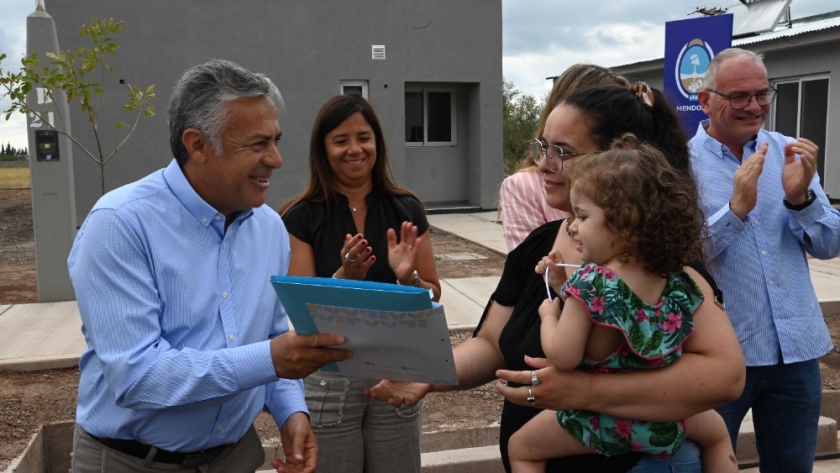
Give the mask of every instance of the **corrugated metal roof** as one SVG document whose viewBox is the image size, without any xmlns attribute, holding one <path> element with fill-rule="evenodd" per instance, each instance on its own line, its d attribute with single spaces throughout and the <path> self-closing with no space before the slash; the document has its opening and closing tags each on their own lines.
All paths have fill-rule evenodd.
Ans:
<svg viewBox="0 0 840 473">
<path fill-rule="evenodd" d="M 771 32 L 749 37 L 734 39 L 732 43 L 735 47 L 749 44 L 753 44 L 785 37 L 789 37 L 812 32 L 817 31 L 840 27 L 840 11 L 836 11 L 828 13 L 800 19 L 794 20 L 791 27 L 787 27 L 786 23 L 780 23 L 776 30 Z M 612 68 L 620 68 L 644 63 L 648 62 L 661 61 L 664 56 L 657 56 L 628 63 L 612 66 Z"/>
<path fill-rule="evenodd" d="M 833 28 L 840 26 L 840 10 L 829 14 L 812 17 L 801 20 L 801 23 L 795 20 L 790 28 L 781 23 L 774 31 L 754 36 L 743 38 L 733 40 L 733 46 L 737 46 L 767 41 L 784 37 L 788 37 L 811 32 Z"/>
</svg>

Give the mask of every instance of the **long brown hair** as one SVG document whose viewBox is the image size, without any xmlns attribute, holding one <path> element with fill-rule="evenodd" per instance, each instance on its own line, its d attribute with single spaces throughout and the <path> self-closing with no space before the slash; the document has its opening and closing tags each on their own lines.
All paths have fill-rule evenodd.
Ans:
<svg viewBox="0 0 840 473">
<path fill-rule="evenodd" d="M 612 85 L 624 87 L 629 87 L 629 81 L 623 77 L 603 67 L 591 64 L 576 64 L 571 66 L 555 79 L 541 116 L 534 138 L 541 139 L 544 132 L 547 119 L 555 107 L 567 97 L 578 90 L 601 85 Z M 529 150 L 520 162 L 518 172 L 535 166 Z"/>
<path fill-rule="evenodd" d="M 359 112 L 371 127 L 374 133 L 376 149 L 376 160 L 372 170 L 373 189 L 386 194 L 410 196 L 420 201 L 412 192 L 396 183 L 390 171 L 383 132 L 379 120 L 370 103 L 359 94 L 346 94 L 332 97 L 321 107 L 317 115 L 311 132 L 309 162 L 310 180 L 306 190 L 281 207 L 279 212 L 282 216 L 291 208 L 303 200 L 318 203 L 328 203 L 336 197 L 333 182 L 334 177 L 328 162 L 325 142 L 327 134 L 339 126 L 350 116 Z"/>
<path fill-rule="evenodd" d="M 614 141 L 626 133 L 632 133 L 639 140 L 655 146 L 665 155 L 671 165 L 687 174 L 692 175 L 689 159 L 688 139 L 673 108 L 660 90 L 648 87 L 640 82 L 630 87 L 617 87 L 601 86 L 579 90 L 562 101 L 565 105 L 574 107 L 582 113 L 589 127 L 589 135 L 602 151 L 609 149 Z"/>
</svg>

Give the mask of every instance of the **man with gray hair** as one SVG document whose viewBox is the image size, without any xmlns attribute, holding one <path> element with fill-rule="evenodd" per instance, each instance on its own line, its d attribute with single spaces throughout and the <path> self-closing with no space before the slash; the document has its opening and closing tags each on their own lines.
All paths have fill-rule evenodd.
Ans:
<svg viewBox="0 0 840 473">
<path fill-rule="evenodd" d="M 348 359 L 350 352 L 330 347 L 344 344 L 344 337 L 326 334 L 301 336 L 288 331 L 288 319 L 269 282 L 270 275 L 286 274 L 290 257 L 289 238 L 279 215 L 264 203 L 272 172 L 283 164 L 277 147 L 281 134 L 276 111 L 283 101 L 272 81 L 230 62 L 214 60 L 187 70 L 174 89 L 169 112 L 170 142 L 175 159 L 165 168 L 105 195 L 97 202 L 79 230 L 67 263 L 77 298 L 87 345 L 82 357 L 72 469 L 74 473 L 109 471 L 132 472 L 253 472 L 264 462 L 264 453 L 252 421 L 266 408 L 278 424 L 286 460 L 275 459 L 275 466 L 313 472 L 317 462 L 317 445 L 309 423 L 301 379 L 327 363 Z"/>
<path fill-rule="evenodd" d="M 824 260 L 840 254 L 840 213 L 830 205 L 816 173 L 818 146 L 806 138 L 792 138 L 761 129 L 775 96 L 761 57 L 749 51 L 732 48 L 720 52 L 711 62 L 698 100 L 709 119 L 702 122 L 690 144 L 692 166 L 700 187 L 702 206 L 707 218 L 709 238 L 707 264 L 725 294 L 726 308 L 738 336 L 747 363 L 747 380 L 741 398 L 718 409 L 726 422 L 734 447 L 742 420 L 751 407 L 761 472 L 811 472 L 815 453 L 822 391 L 819 358 L 833 348 L 811 281 L 806 253 Z"/>
</svg>

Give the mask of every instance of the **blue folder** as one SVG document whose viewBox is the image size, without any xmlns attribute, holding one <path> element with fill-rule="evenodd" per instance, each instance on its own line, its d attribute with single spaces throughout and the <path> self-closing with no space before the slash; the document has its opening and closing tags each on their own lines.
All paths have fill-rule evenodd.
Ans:
<svg viewBox="0 0 840 473">
<path fill-rule="evenodd" d="M 429 312 L 434 308 L 428 290 L 418 287 L 354 280 L 308 277 L 272 276 L 271 282 L 297 333 L 305 335 L 318 333 L 319 331 L 307 305 L 324 306 L 353 310 L 380 311 L 398 313 Z M 376 346 L 356 347 L 353 352 L 360 356 L 338 364 L 334 363 L 321 367 L 323 371 L 343 372 L 339 364 L 350 373 L 360 369 L 357 363 L 363 364 L 365 373 L 370 375 L 373 370 L 382 375 L 372 377 L 381 379 L 412 380 L 407 373 L 414 371 L 413 377 L 422 372 L 426 376 L 433 376 L 433 382 L 448 384 L 457 383 L 457 379 L 444 314 L 439 304 L 435 303 L 444 321 L 434 329 L 428 326 L 427 336 L 432 333 L 433 343 L 422 348 L 406 346 L 385 348 Z M 390 357 L 382 358 L 370 352 L 381 349 L 393 350 Z M 382 325 L 377 325 L 380 332 L 386 328 Z M 399 363 L 399 371 L 394 370 L 395 365 Z M 421 340 L 411 339 L 415 344 Z"/>
<path fill-rule="evenodd" d="M 417 287 L 375 282 L 331 278 L 280 276 L 271 276 L 271 282 L 289 317 L 297 333 L 306 335 L 318 332 L 305 304 L 316 304 L 361 309 L 393 311 L 417 311 L 431 309 L 432 305 L 428 290 Z"/>
</svg>

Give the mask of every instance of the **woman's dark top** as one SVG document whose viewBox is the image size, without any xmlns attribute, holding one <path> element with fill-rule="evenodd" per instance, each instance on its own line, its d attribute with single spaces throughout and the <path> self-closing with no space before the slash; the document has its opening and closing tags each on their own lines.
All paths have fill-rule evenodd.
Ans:
<svg viewBox="0 0 840 473">
<path fill-rule="evenodd" d="M 345 234 L 354 235 L 358 233 L 347 199 L 343 194 L 335 193 L 336 198 L 327 204 L 303 201 L 288 210 L 283 220 L 289 233 L 312 247 L 315 259 L 316 277 L 331 277 L 341 266 L 343 256 L 340 252 L 345 242 Z M 396 277 L 388 262 L 388 253 L 387 230 L 392 227 L 397 233 L 398 243 L 400 236 L 400 225 L 405 221 L 409 221 L 418 227 L 418 236 L 425 234 L 429 226 L 422 204 L 412 196 L 393 196 L 374 191 L 365 198 L 367 212 L 363 234 L 377 259 L 365 276 L 365 280 L 392 283 L 396 283 Z"/>
<path fill-rule="evenodd" d="M 509 370 L 531 370 L 524 360 L 524 356 L 544 358 L 545 354 L 541 348 L 539 306 L 546 297 L 544 278 L 534 272 L 535 265 L 551 251 L 554 242 L 565 220 L 561 220 L 547 223 L 533 231 L 519 246 L 509 253 L 501 279 L 474 333 L 480 331 L 491 302 L 514 308 L 509 320 L 500 335 L 499 346 L 505 361 L 505 367 Z M 546 473 L 582 473 L 624 473 L 633 467 L 643 455 L 637 453 L 628 453 L 609 457 L 598 455 L 580 455 L 551 460 L 547 463 Z M 542 409 L 516 405 L 504 400 L 500 430 L 500 444 L 501 454 L 506 471 L 511 471 L 508 456 L 508 442 L 511 436 Z M 717 293 L 717 287 L 706 271 L 699 271 Z M 513 387 L 521 386 L 515 383 L 508 384 Z M 697 265 L 691 265 L 695 270 Z"/>
</svg>

